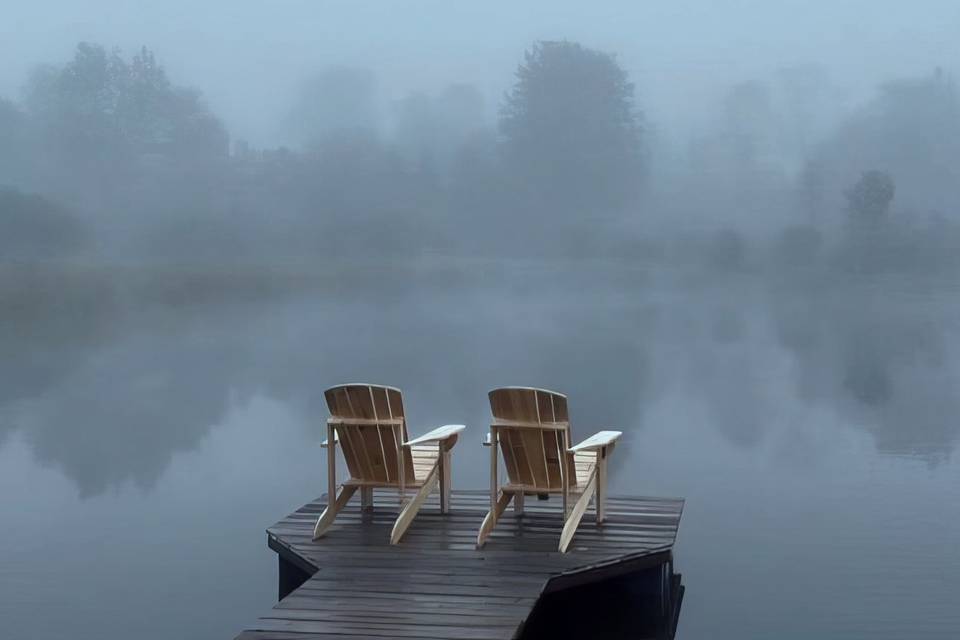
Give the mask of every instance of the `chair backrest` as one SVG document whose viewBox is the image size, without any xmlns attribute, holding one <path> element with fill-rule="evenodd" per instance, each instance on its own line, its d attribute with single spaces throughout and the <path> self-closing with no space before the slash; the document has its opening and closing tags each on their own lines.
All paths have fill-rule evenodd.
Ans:
<svg viewBox="0 0 960 640">
<path fill-rule="evenodd" d="M 575 472 L 571 457 L 565 454 L 570 445 L 570 432 L 566 396 L 553 391 L 523 387 L 496 388 L 488 393 L 494 421 L 490 427 L 496 431 L 508 476 L 511 484 L 528 486 L 533 490 L 555 491 L 562 489 L 564 477 L 569 484 Z"/>
<path fill-rule="evenodd" d="M 391 387 L 367 384 L 345 384 L 332 387 L 325 391 L 326 402 L 351 476 L 356 479 L 387 484 L 398 484 L 400 476 L 399 460 L 403 459 L 405 483 L 414 481 L 413 457 L 408 447 L 401 446 L 408 440 L 401 390 Z"/>
</svg>

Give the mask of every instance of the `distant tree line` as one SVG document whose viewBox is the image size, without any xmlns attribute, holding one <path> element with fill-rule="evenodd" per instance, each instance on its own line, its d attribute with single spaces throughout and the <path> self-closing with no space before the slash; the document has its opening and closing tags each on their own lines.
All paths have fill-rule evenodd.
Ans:
<svg viewBox="0 0 960 640">
<path fill-rule="evenodd" d="M 230 135 L 197 91 L 176 85 L 147 47 L 129 57 L 95 44 L 81 43 L 65 64 L 40 67 L 30 76 L 20 101 L 0 99 L 0 220 L 5 232 L 4 255 L 11 256 L 18 237 L 26 244 L 41 242 L 48 223 L 30 225 L 42 218 L 64 224 L 65 233 L 49 235 L 51 248 L 99 236 L 98 252 L 112 246 L 137 255 L 185 259 L 264 258 L 279 254 L 318 257 L 389 256 L 425 251 L 511 255 L 664 255 L 632 236 L 637 223 L 652 215 L 677 222 L 698 217 L 713 220 L 716 232 L 699 254 L 722 269 L 744 270 L 751 243 L 736 228 L 782 214 L 791 222 L 780 241 L 786 262 L 812 261 L 833 221 L 846 220 L 842 237 L 878 238 L 903 233 L 901 222 L 934 214 L 949 222 L 960 202 L 960 102 L 947 74 L 885 84 L 873 102 L 828 127 L 821 114 L 830 94 L 822 74 L 807 67 L 784 71 L 772 87 L 758 80 L 734 85 L 716 109 L 716 122 L 709 133 L 695 137 L 675 166 L 659 156 L 632 82 L 615 57 L 569 41 L 543 41 L 526 51 L 500 104 L 496 127 L 486 124 L 481 93 L 467 83 L 454 84 L 435 95 L 417 92 L 391 104 L 387 118 L 378 104 L 376 80 L 368 70 L 329 67 L 306 80 L 283 125 L 295 145 L 257 150 Z"/>
</svg>

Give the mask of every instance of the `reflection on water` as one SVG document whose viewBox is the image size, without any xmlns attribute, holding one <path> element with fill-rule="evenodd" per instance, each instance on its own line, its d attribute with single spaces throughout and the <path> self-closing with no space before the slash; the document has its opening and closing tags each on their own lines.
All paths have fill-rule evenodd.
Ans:
<svg viewBox="0 0 960 640">
<path fill-rule="evenodd" d="M 957 335 L 960 305 L 951 287 L 906 288 L 894 281 L 801 277 L 774 280 L 743 274 L 722 281 L 593 265 L 563 268 L 513 264 L 475 264 L 457 268 L 370 269 L 333 277 L 161 275 L 91 272 L 82 276 L 23 271 L 0 280 L 0 479 L 14 509 L 3 508 L 0 568 L 13 579 L 0 584 L 0 616 L 23 636 L 43 611 L 43 637 L 58 637 L 78 619 L 99 619 L 113 607 L 89 595 L 72 599 L 66 592 L 80 576 L 59 577 L 66 569 L 125 591 L 113 596 L 141 613 L 102 629 L 103 638 L 137 631 L 139 637 L 227 635 L 270 605 L 272 559 L 262 544 L 262 528 L 323 490 L 320 460 L 323 387 L 357 379 L 403 387 L 415 432 L 445 422 L 466 422 L 476 442 L 488 418 L 485 391 L 497 385 L 529 384 L 568 392 L 576 435 L 609 425 L 628 433 L 612 461 L 614 491 L 688 495 L 678 560 L 693 588 L 677 637 L 716 637 L 715 629 L 734 624 L 745 637 L 789 636 L 782 619 L 737 616 L 736 597 L 780 612 L 774 582 L 812 611 L 796 629 L 820 635 L 843 623 L 849 637 L 902 637 L 892 631 L 911 627 L 914 637 L 931 637 L 959 622 L 951 607 L 936 608 L 960 582 L 957 515 L 942 508 L 957 491 Z M 812 589 L 823 577 L 803 572 L 805 552 L 826 556 L 846 576 L 843 613 Z M 457 484 L 483 487 L 485 456 L 467 446 L 457 453 Z M 931 580 L 930 567 L 936 567 L 935 596 L 908 586 Z M 64 615 L 48 612 L 51 601 L 59 601 Z M 148 584 L 129 588 L 147 572 Z M 909 564 L 897 549 L 910 546 Z M 886 590 L 868 585 L 882 577 Z M 144 633 L 143 619 L 158 616 Z"/>
<path fill-rule="evenodd" d="M 774 305 L 777 328 L 783 345 L 787 347 L 799 365 L 799 394 L 809 402 L 827 402 L 853 423 L 862 426 L 872 433 L 879 451 L 921 456 L 933 462 L 949 456 L 960 434 L 960 423 L 954 419 L 960 406 L 957 390 L 957 335 L 960 326 L 955 288 L 927 289 L 895 280 L 888 282 L 824 282 L 800 295 L 782 294 Z"/>
</svg>

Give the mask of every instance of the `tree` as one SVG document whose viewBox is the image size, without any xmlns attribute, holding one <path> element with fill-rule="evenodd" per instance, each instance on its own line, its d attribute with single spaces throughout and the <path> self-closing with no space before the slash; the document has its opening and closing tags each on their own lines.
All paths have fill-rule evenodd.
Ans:
<svg viewBox="0 0 960 640">
<path fill-rule="evenodd" d="M 412 93 L 395 103 L 393 137 L 400 151 L 410 165 L 425 173 L 446 174 L 461 148 L 484 128 L 482 94 L 470 84 L 452 84 L 435 96 L 417 92 Z"/>
<path fill-rule="evenodd" d="M 122 81 L 124 63 L 116 52 L 108 53 L 99 45 L 80 43 L 76 48 L 73 59 L 62 67 L 44 66 L 35 70 L 27 83 L 25 103 L 29 114 L 39 125 L 48 144 L 68 160 L 82 161 L 87 166 L 106 156 L 118 153 L 121 138 L 117 123 L 117 105 Z"/>
<path fill-rule="evenodd" d="M 368 69 L 343 67 L 330 67 L 310 77 L 304 82 L 288 119 L 288 128 L 298 143 L 314 144 L 319 140 L 337 132 L 349 131 L 364 135 L 377 129 L 377 83 L 374 74 Z"/>
<path fill-rule="evenodd" d="M 860 179 L 849 189 L 845 193 L 848 205 L 848 211 L 853 218 L 857 222 L 875 225 L 883 221 L 887 214 L 895 193 L 895 186 L 891 177 L 882 171 L 872 170 L 863 173 Z"/>
<path fill-rule="evenodd" d="M 863 173 L 858 181 L 844 192 L 847 201 L 848 223 L 841 246 L 842 264 L 858 273 L 873 273 L 895 267 L 902 248 L 894 249 L 901 231 L 886 223 L 889 208 L 895 193 L 895 188 L 892 178 L 882 171 L 872 170 Z"/>
<path fill-rule="evenodd" d="M 739 83 L 731 88 L 723 102 L 723 129 L 725 140 L 729 148 L 731 159 L 738 167 L 749 173 L 754 173 L 757 166 L 770 154 L 774 145 L 774 133 L 776 129 L 776 118 L 771 100 L 769 87 L 764 83 L 752 81 Z"/>
<path fill-rule="evenodd" d="M 831 104 L 830 98 L 831 86 L 829 75 L 825 68 L 816 64 L 802 64 L 782 68 L 777 72 L 776 83 L 777 110 L 780 115 L 778 138 L 779 152 L 788 155 L 792 165 L 799 166 L 809 154 L 814 143 L 825 131 L 825 127 L 830 118 Z"/>
<path fill-rule="evenodd" d="M 898 202 L 908 209 L 953 212 L 960 195 L 960 165 L 955 161 L 960 154 L 960 97 L 955 84 L 948 75 L 940 73 L 890 82 L 881 87 L 874 99 L 850 115 L 820 147 L 813 158 L 822 168 L 824 179 L 824 192 L 832 196 L 832 201 L 824 202 L 825 208 L 839 209 L 844 203 L 839 200 L 845 186 L 858 179 L 864 167 L 882 167 L 896 177 Z"/>
<path fill-rule="evenodd" d="M 25 115 L 10 101 L 0 98 L 0 185 L 11 184 L 17 179 L 29 173 L 27 166 L 28 158 L 27 124 Z"/>
<path fill-rule="evenodd" d="M 440 162 L 440 149 L 443 139 L 434 102 L 429 96 L 421 92 L 414 92 L 401 99 L 395 106 L 395 124 L 394 138 L 399 149 L 406 159 L 408 164 L 422 174 L 431 175 L 438 171 Z"/>
<path fill-rule="evenodd" d="M 144 47 L 127 63 L 116 49 L 108 53 L 100 44 L 79 43 L 72 60 L 62 67 L 43 66 L 33 74 L 27 86 L 26 101 L 28 111 L 46 133 L 48 140 L 66 154 L 69 160 L 87 162 L 92 158 L 105 157 L 122 162 L 147 154 L 185 158 L 225 156 L 227 149 L 227 135 L 223 127 L 202 102 L 199 93 L 172 85 L 151 51 Z"/>
<path fill-rule="evenodd" d="M 83 245 L 87 231 L 76 217 L 62 207 L 38 195 L 25 194 L 13 189 L 0 187 L 0 228 L 4 229 L 0 236 L 0 258 L 30 259 L 64 257 L 77 252 Z"/>
<path fill-rule="evenodd" d="M 636 192 L 640 178 L 642 125 L 634 101 L 634 86 L 612 56 L 566 41 L 543 41 L 532 46 L 516 73 L 516 83 L 506 96 L 501 110 L 500 125 L 504 151 L 511 169 L 526 188 L 547 206 L 579 210 L 618 209 L 628 206 Z"/>
<path fill-rule="evenodd" d="M 79 43 L 71 60 L 60 66 L 47 66 L 36 69 L 27 83 L 24 104 L 33 129 L 39 169 L 32 188 L 42 183 L 44 192 L 81 205 L 83 209 L 106 212 L 119 202 L 128 207 L 129 199 L 138 190 L 143 203 L 163 202 L 169 204 L 170 200 L 157 198 L 152 194 L 185 195 L 211 182 L 209 175 L 223 165 L 228 153 L 228 138 L 225 128 L 203 103 L 199 93 L 174 85 L 149 49 L 143 48 L 127 61 L 118 50 L 108 51 L 99 44 Z"/>
</svg>

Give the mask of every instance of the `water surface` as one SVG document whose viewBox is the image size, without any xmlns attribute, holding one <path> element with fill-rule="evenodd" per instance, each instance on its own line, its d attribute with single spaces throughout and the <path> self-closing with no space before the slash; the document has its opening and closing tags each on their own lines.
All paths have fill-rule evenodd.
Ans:
<svg viewBox="0 0 960 640">
<path fill-rule="evenodd" d="M 612 460 L 611 492 L 686 496 L 687 504 L 676 552 L 686 587 L 678 638 L 954 638 L 960 626 L 960 486 L 957 355 L 960 306 L 953 283 L 824 274 L 697 273 L 596 261 L 576 265 L 515 261 L 425 262 L 416 264 L 354 266 L 326 271 L 250 267 L 227 270 L 87 268 L 7 269 L 0 291 L 0 619 L 9 638 L 230 638 L 276 601 L 276 560 L 265 544 L 264 527 L 325 491 L 323 388 L 350 380 L 401 386 L 413 433 L 447 422 L 464 422 L 469 430 L 454 452 L 456 487 L 484 487 L 487 458 L 479 443 L 488 419 L 487 389 L 521 383 L 568 393 L 575 438 L 609 426 L 626 432 Z"/>
</svg>

